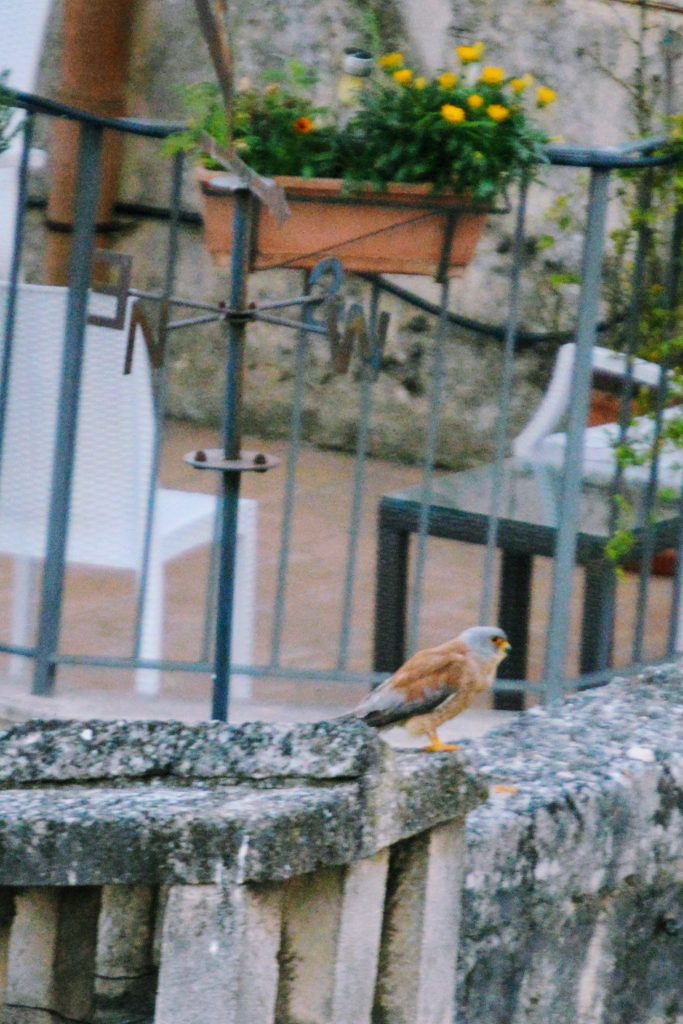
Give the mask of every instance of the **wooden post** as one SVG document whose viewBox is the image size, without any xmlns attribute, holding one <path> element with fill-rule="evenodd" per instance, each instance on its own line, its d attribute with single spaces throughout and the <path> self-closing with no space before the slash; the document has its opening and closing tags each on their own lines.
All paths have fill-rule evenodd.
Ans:
<svg viewBox="0 0 683 1024">
<path fill-rule="evenodd" d="M 63 20 L 63 44 L 60 85 L 57 98 L 64 103 L 102 116 L 117 117 L 125 115 L 125 98 L 133 20 L 137 0 L 65 0 Z M 78 148 L 78 126 L 60 119 L 53 119 L 50 147 L 51 185 L 47 217 L 48 227 L 55 229 L 49 233 L 45 262 L 45 278 L 48 283 L 62 284 L 67 282 Z M 111 227 L 117 192 L 122 149 L 122 135 L 111 132 L 105 135 L 100 192 L 97 213 L 97 228 L 101 231 Z"/>
</svg>

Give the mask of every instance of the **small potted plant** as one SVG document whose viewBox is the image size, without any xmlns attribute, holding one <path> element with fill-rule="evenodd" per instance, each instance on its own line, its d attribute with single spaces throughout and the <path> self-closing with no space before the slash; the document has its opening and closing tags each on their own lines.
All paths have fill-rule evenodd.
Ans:
<svg viewBox="0 0 683 1024">
<path fill-rule="evenodd" d="M 288 81 L 268 81 L 258 88 L 246 82 L 235 94 L 231 119 L 226 117 L 218 86 L 200 85 L 190 91 L 191 125 L 173 145 L 197 148 L 205 131 L 223 147 L 231 147 L 255 172 L 275 178 L 285 191 L 293 215 L 281 226 L 264 214 L 259 218 L 252 265 L 257 269 L 275 266 L 310 267 L 324 255 L 336 255 L 348 270 L 453 276 L 472 260 L 487 214 L 514 181 L 531 174 L 543 159 L 547 137 L 528 112 L 528 95 L 534 91 L 537 108 L 553 102 L 556 93 L 544 86 L 533 90 L 531 76 L 511 77 L 503 68 L 482 64 L 483 44 L 458 47 L 459 69 L 428 78 L 415 74 L 399 52 L 380 57 L 376 74 L 358 94 L 356 109 L 343 126 L 310 98 L 311 81 L 299 65 L 291 67 Z M 230 248 L 231 203 L 216 179 L 219 168 L 202 153 L 204 167 L 200 175 L 207 244 L 217 262 L 226 263 Z"/>
</svg>

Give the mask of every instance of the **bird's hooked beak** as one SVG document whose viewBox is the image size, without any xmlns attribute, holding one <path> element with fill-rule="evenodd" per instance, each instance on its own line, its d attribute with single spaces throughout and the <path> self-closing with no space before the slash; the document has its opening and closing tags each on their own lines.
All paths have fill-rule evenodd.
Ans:
<svg viewBox="0 0 683 1024">
<path fill-rule="evenodd" d="M 511 644 L 505 638 L 499 637 L 494 641 L 498 649 L 499 655 L 501 659 L 505 657 L 512 649 Z"/>
</svg>

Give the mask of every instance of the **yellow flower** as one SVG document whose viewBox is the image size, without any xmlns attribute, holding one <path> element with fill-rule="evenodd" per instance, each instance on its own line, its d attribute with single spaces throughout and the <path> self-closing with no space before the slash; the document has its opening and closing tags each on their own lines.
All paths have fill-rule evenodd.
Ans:
<svg viewBox="0 0 683 1024">
<path fill-rule="evenodd" d="M 440 111 L 442 116 L 448 123 L 457 124 L 465 120 L 466 114 L 465 110 L 463 108 L 450 104 L 445 104 L 441 106 Z"/>
<path fill-rule="evenodd" d="M 450 90 L 454 88 L 458 80 L 458 76 L 451 72 L 445 72 L 437 77 L 437 81 L 442 88 L 446 90 Z"/>
<path fill-rule="evenodd" d="M 404 60 L 403 54 L 398 52 L 392 52 L 379 58 L 378 63 L 380 67 L 387 69 L 397 68 L 403 64 Z"/>
<path fill-rule="evenodd" d="M 544 107 L 552 103 L 556 100 L 557 96 L 556 92 L 548 87 L 542 86 L 537 89 L 536 97 L 537 107 Z"/>
<path fill-rule="evenodd" d="M 400 70 L 394 71 L 392 77 L 398 83 L 402 85 L 407 85 L 413 80 L 413 71 L 409 69 L 402 69 Z"/>
<path fill-rule="evenodd" d="M 311 119 L 302 116 L 293 123 L 293 130 L 298 134 L 308 134 L 314 130 L 314 125 Z"/>
<path fill-rule="evenodd" d="M 415 78 L 413 84 L 415 89 L 422 90 L 428 85 L 426 77 L 420 77 Z"/>
<path fill-rule="evenodd" d="M 530 74 L 526 74 L 519 78 L 515 78 L 510 81 L 510 85 L 513 91 L 518 95 L 524 92 L 533 82 L 533 76 Z"/>
<path fill-rule="evenodd" d="M 497 104 L 488 105 L 486 112 L 489 117 L 496 122 L 501 122 L 509 116 L 510 110 L 505 106 Z"/>
<path fill-rule="evenodd" d="M 482 96 L 477 94 L 473 94 L 467 98 L 467 105 L 473 110 L 477 110 L 481 108 L 485 102 Z"/>
<path fill-rule="evenodd" d="M 489 66 L 484 68 L 483 69 L 480 78 L 481 82 L 488 85 L 501 85 L 506 76 L 504 69 L 496 66 Z"/>
<path fill-rule="evenodd" d="M 484 50 L 484 44 L 478 40 L 474 45 L 468 46 L 461 46 L 456 48 L 456 53 L 462 63 L 466 64 L 476 62 L 480 60 Z"/>
</svg>

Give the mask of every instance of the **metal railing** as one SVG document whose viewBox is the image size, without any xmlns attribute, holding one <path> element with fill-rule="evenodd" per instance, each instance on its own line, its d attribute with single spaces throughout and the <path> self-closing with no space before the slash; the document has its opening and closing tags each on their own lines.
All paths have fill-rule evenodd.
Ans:
<svg viewBox="0 0 683 1024">
<path fill-rule="evenodd" d="M 440 301 L 433 304 L 388 280 L 369 278 L 368 351 L 359 357 L 357 431 L 347 519 L 337 516 L 329 546 L 344 551 L 337 576 L 324 584 L 338 594 L 336 626 L 324 630 L 331 641 L 315 665 L 298 659 L 287 643 L 296 514 L 300 504 L 305 400 L 310 339 L 327 331 L 315 310 L 340 298 L 341 271 L 335 262 L 311 273 L 301 296 L 254 305 L 247 303 L 249 196 L 238 190 L 229 295 L 225 303 L 176 296 L 178 249 L 182 242 L 182 155 L 171 162 L 163 284 L 160 289 L 126 287 L 126 295 L 155 302 L 158 314 L 151 350 L 162 365 L 155 370 L 158 421 L 131 654 L 119 655 L 63 651 L 61 640 L 71 490 L 77 432 L 80 382 L 89 313 L 102 138 L 106 129 L 163 141 L 177 126 L 98 118 L 42 98 L 16 92 L 15 103 L 27 112 L 20 165 L 14 257 L 9 281 L 0 384 L 0 453 L 12 380 L 12 354 L 26 224 L 30 146 L 36 117 L 65 117 L 80 124 L 79 162 L 55 451 L 38 623 L 34 643 L 1 642 L 0 651 L 34 661 L 34 693 L 52 693 L 59 665 L 206 673 L 213 676 L 212 717 L 228 716 L 230 672 L 282 679 L 373 683 L 386 676 L 409 651 L 445 639 L 425 629 L 425 594 L 434 562 L 456 557 L 457 543 L 431 557 L 432 536 L 484 545 L 478 579 L 464 582 L 468 591 L 479 585 L 478 611 L 461 612 L 462 627 L 498 618 L 510 634 L 517 651 L 497 689 L 502 706 L 515 706 L 524 690 L 554 702 L 573 687 L 600 684 L 610 672 L 617 577 L 605 551 L 624 474 L 618 464 L 612 481 L 587 481 L 583 451 L 596 336 L 605 327 L 600 321 L 600 289 L 611 178 L 618 171 L 668 167 L 674 159 L 661 153 L 662 140 L 647 140 L 610 149 L 548 148 L 550 165 L 588 169 L 590 176 L 576 329 L 571 333 L 576 345 L 563 464 L 528 465 L 509 457 L 516 354 L 540 341 L 566 341 L 568 332 L 527 332 L 519 326 L 528 189 L 522 188 L 514 212 L 507 322 L 487 328 L 451 309 L 449 280 L 442 283 Z M 222 449 L 208 456 L 221 481 L 220 528 L 206 577 L 206 611 L 199 658 L 141 658 L 141 621 L 148 578 L 155 514 L 156 479 L 161 460 L 168 368 L 162 360 L 169 334 L 213 322 L 225 325 L 225 381 Z M 278 551 L 273 558 L 269 643 L 261 643 L 257 664 L 233 665 L 231 636 L 240 484 L 244 353 L 249 324 L 258 321 L 298 331 L 291 364 L 292 414 L 283 475 Z M 368 480 L 375 385 L 380 372 L 380 307 L 385 294 L 435 316 L 421 471 L 406 473 L 410 486 L 380 496 L 373 636 L 367 622 L 371 601 L 366 581 L 359 601 L 359 567 L 374 542 L 374 521 L 368 522 Z M 501 380 L 492 461 L 483 469 L 454 474 L 438 469 L 438 441 L 447 394 L 452 325 L 486 331 L 502 344 Z M 617 651 L 622 672 L 646 658 L 670 657 L 678 647 L 681 571 L 679 558 L 667 605 L 668 624 L 657 652 L 645 645 L 653 554 L 664 546 L 683 546 L 683 492 L 675 509 L 658 514 L 658 456 L 654 454 L 645 487 L 639 487 L 635 550 L 641 562 L 630 656 Z M 545 640 L 541 680 L 526 679 L 532 562 L 536 556 L 553 558 L 547 616 L 541 616 Z M 636 255 L 624 392 L 629 397 L 634 390 L 632 361 L 641 339 L 638 299 L 643 268 L 641 237 Z M 568 662 L 569 646 L 576 649 L 573 604 L 576 565 L 585 566 L 586 586 L 581 633 L 580 672 Z M 679 281 L 681 218 L 677 209 L 673 222 L 665 307 L 676 309 Z M 653 451 L 657 454 L 663 426 L 669 366 L 662 364 L 653 427 Z M 314 602 L 297 612 L 298 627 L 319 614 Z M 628 399 L 622 402 L 621 441 L 628 435 Z M 498 550 L 502 559 L 500 588 L 496 582 Z M 323 270 L 334 272 L 332 284 L 323 284 Z M 282 310 L 299 308 L 299 318 Z"/>
</svg>

